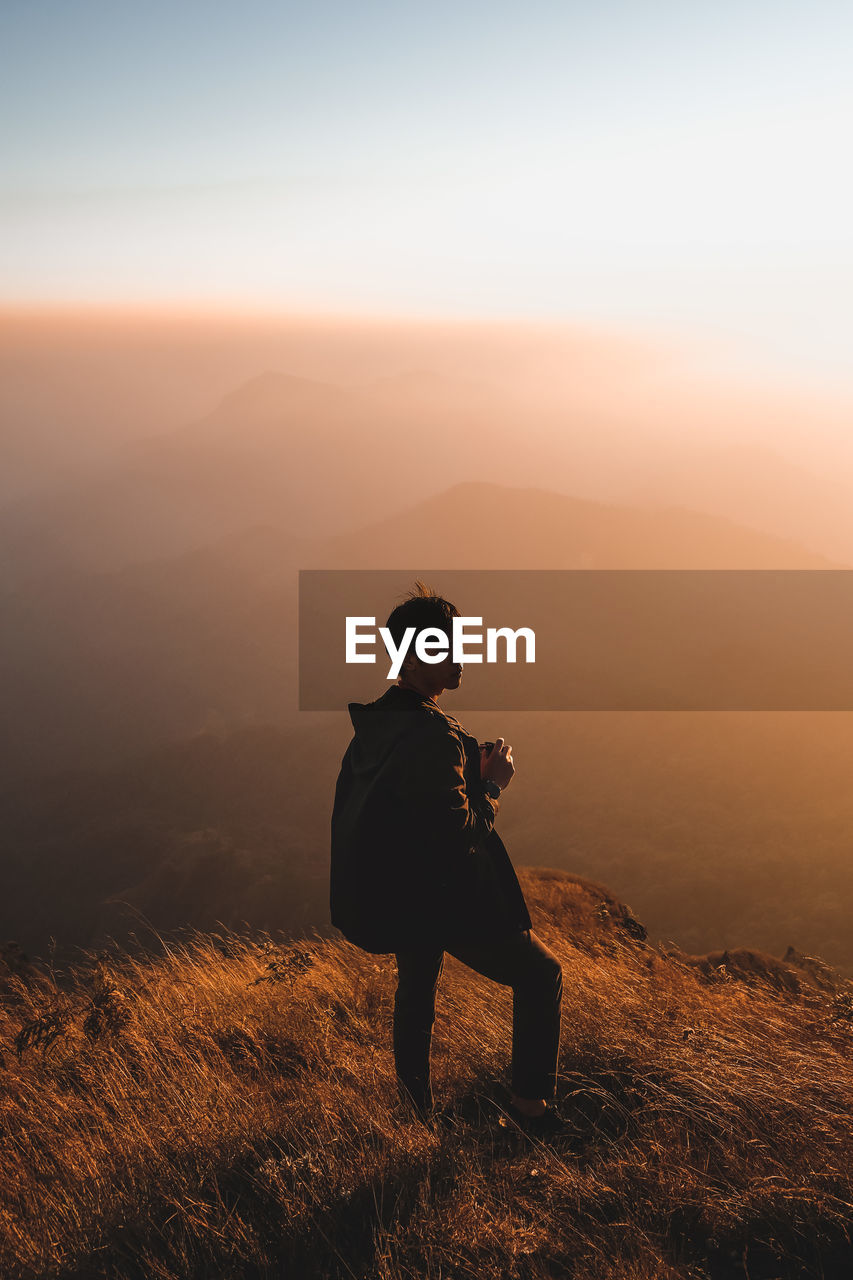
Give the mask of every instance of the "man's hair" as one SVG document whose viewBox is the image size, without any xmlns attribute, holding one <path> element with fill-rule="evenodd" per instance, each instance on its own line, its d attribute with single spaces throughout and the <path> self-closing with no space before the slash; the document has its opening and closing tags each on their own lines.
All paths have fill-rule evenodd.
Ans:
<svg viewBox="0 0 853 1280">
<path fill-rule="evenodd" d="M 416 627 L 416 634 L 427 628 L 435 628 L 443 632 L 450 642 L 452 627 L 452 618 L 460 615 L 456 607 L 431 589 L 420 580 L 416 580 L 415 587 L 402 602 L 396 606 L 389 616 L 386 626 L 396 645 L 400 644 L 407 628 Z"/>
</svg>

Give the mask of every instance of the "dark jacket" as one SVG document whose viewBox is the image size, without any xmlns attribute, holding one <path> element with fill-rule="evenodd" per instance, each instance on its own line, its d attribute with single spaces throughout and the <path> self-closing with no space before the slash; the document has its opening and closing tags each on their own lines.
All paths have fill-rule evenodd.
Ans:
<svg viewBox="0 0 853 1280">
<path fill-rule="evenodd" d="M 344 756 L 337 782 L 331 825 L 330 919 L 350 941 L 373 953 L 393 952 L 414 945 L 450 946 L 453 941 L 490 941 L 532 927 L 526 904 L 507 851 L 493 826 L 497 807 L 482 788 L 479 743 L 430 699 L 395 684 L 373 703 L 348 705 L 355 733 Z"/>
</svg>

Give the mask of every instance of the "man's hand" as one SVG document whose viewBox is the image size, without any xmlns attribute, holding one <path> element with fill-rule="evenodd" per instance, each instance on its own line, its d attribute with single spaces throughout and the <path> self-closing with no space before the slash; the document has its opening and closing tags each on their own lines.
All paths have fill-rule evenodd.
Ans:
<svg viewBox="0 0 853 1280">
<path fill-rule="evenodd" d="M 510 745 L 506 744 L 503 738 L 498 738 L 489 753 L 482 747 L 480 765 L 482 779 L 491 778 L 503 789 L 508 786 L 514 774 L 514 765 L 512 759 L 512 749 Z"/>
</svg>

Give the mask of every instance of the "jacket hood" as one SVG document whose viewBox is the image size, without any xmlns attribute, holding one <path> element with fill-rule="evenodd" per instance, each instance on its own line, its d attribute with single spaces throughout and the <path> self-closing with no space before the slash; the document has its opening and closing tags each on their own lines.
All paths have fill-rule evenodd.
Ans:
<svg viewBox="0 0 853 1280">
<path fill-rule="evenodd" d="M 401 740 L 416 727 L 417 714 L 442 713 L 431 703 L 412 691 L 394 685 L 377 700 L 367 703 L 349 703 L 348 708 L 354 731 L 354 736 L 350 745 L 350 762 L 354 774 L 370 773 L 380 768 Z"/>
</svg>

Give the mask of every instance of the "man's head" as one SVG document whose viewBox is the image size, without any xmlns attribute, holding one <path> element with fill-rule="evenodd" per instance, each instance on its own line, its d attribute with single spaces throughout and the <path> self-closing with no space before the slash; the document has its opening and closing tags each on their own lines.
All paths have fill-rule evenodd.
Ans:
<svg viewBox="0 0 853 1280">
<path fill-rule="evenodd" d="M 452 660 L 452 619 L 461 615 L 454 605 L 417 580 L 414 589 L 390 614 L 386 626 L 396 645 L 400 645 L 408 628 L 415 627 L 416 635 L 426 629 L 437 630 L 447 637 L 448 655 L 438 663 L 427 663 L 418 658 L 412 642 L 403 663 L 399 682 L 413 686 L 432 697 L 449 688 L 457 688 L 461 682 L 462 666 Z"/>
</svg>

